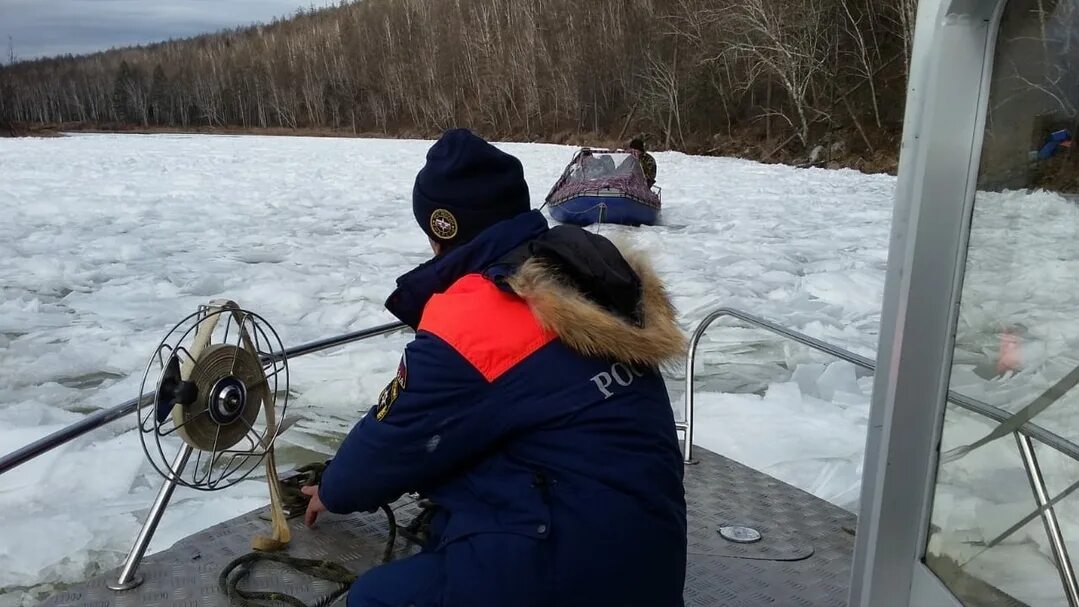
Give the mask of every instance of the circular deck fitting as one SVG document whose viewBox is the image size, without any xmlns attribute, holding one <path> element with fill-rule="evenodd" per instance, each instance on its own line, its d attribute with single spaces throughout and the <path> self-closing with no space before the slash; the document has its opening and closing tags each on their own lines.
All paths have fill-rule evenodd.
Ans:
<svg viewBox="0 0 1079 607">
<path fill-rule="evenodd" d="M 136 573 L 126 582 L 112 581 L 105 585 L 112 591 L 124 591 L 133 589 L 141 585 L 143 581 L 143 577 Z"/>
<path fill-rule="evenodd" d="M 760 532 L 750 527 L 733 525 L 731 526 L 722 526 L 717 532 L 725 539 L 732 542 L 745 544 L 757 542 L 761 540 L 762 536 Z"/>
</svg>

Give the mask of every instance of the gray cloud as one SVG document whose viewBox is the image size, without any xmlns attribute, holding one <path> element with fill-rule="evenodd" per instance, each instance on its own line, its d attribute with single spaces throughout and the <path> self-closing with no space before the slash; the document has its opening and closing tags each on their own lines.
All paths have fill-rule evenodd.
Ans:
<svg viewBox="0 0 1079 607">
<path fill-rule="evenodd" d="M 68 53 L 76 54 L 129 45 L 150 43 L 173 38 L 178 38 L 271 20 L 293 14 L 299 7 L 335 5 L 337 0 L 0 0 L 0 32 L 3 61 L 7 60 L 8 36 L 12 39 L 17 56 L 22 60 Z"/>
</svg>

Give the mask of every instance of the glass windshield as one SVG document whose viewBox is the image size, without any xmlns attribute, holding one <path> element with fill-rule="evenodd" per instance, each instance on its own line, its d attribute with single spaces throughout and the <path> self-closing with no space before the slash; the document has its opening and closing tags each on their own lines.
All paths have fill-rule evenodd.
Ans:
<svg viewBox="0 0 1079 607">
<path fill-rule="evenodd" d="M 1010 422 L 1001 423 L 949 403 L 944 421 L 926 562 L 956 596 L 971 605 L 1073 605 L 1074 568 L 1070 558 L 1079 551 L 1079 472 L 1075 445 L 1079 440 L 1079 321 L 1077 317 L 1079 270 L 1079 154 L 1071 144 L 1079 122 L 1079 46 L 1074 38 L 1079 29 L 1079 3 L 1075 0 L 1013 0 L 1006 6 L 998 33 L 949 385 L 953 393 L 996 407 Z M 1061 438 L 1052 443 L 1017 430 L 1027 419 Z"/>
</svg>

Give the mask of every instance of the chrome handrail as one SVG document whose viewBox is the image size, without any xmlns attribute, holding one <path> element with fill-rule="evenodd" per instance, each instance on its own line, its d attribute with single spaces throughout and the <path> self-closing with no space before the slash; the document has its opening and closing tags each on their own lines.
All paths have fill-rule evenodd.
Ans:
<svg viewBox="0 0 1079 607">
<path fill-rule="evenodd" d="M 699 323 L 690 340 L 686 363 L 685 410 L 685 421 L 676 425 L 678 429 L 684 430 L 685 434 L 684 461 L 689 464 L 692 460 L 692 448 L 694 405 L 694 366 L 697 348 L 700 340 L 713 322 L 722 317 L 732 317 L 834 356 L 869 370 L 873 370 L 873 363 L 870 359 L 751 314 L 734 308 L 721 307 L 712 311 Z"/>
<path fill-rule="evenodd" d="M 1079 583 L 1053 506 L 1064 494 L 1051 500 L 1031 439 L 1036 440 L 1079 462 L 1079 446 L 1047 429 L 1028 421 L 1014 431 L 1020 456 L 1038 508 L 1033 516 L 1040 515 L 1058 568 L 1064 593 L 1070 606 L 1079 606 Z M 694 406 L 694 362 L 700 339 L 711 324 L 721 317 L 731 317 L 851 363 L 867 371 L 875 371 L 875 361 L 842 348 L 735 308 L 720 307 L 708 314 L 698 325 L 691 339 L 687 355 L 685 405 L 685 422 L 676 425 L 685 432 L 684 461 L 691 464 Z M 1012 417 L 1008 411 L 949 390 L 947 394 L 948 401 L 962 408 L 1001 423 Z M 993 541 L 998 543 L 1007 533 L 1016 531 L 1021 525 L 1017 525 Z M 1075 485 L 1064 492 L 1074 489 Z"/>
<path fill-rule="evenodd" d="M 686 371 L 686 422 L 679 425 L 679 429 L 687 429 L 691 437 L 692 427 L 694 364 L 697 346 L 707 329 L 720 317 L 731 317 L 851 363 L 867 371 L 875 371 L 875 361 L 840 347 L 735 308 L 721 307 L 712 311 L 699 323 L 690 341 Z M 1079 462 L 1079 445 L 1043 427 L 1029 421 L 1016 429 L 1020 433 L 1026 435 Z M 1013 416 L 1008 411 L 973 398 L 948 390 L 948 401 L 962 408 L 1001 423 Z"/>
<path fill-rule="evenodd" d="M 148 393 L 110 408 L 98 411 L 72 424 L 0 457 L 0 475 L 36 457 L 71 441 L 87 433 L 133 413 L 138 409 L 140 397 L 146 403 L 153 399 L 153 394 Z M 347 333 L 302 344 L 284 350 L 263 355 L 264 362 L 283 357 L 294 358 L 342 345 L 396 332 L 408 328 L 403 323 L 395 322 Z"/>
</svg>

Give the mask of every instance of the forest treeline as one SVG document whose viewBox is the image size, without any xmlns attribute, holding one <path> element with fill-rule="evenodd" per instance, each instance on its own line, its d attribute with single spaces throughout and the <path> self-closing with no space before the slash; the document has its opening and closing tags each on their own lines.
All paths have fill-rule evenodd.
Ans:
<svg viewBox="0 0 1079 607">
<path fill-rule="evenodd" d="M 14 63 L 0 68 L 0 122 L 42 124 L 76 123 L 109 127 L 208 127 L 325 129 L 356 133 L 431 136 L 450 126 L 468 126 L 492 138 L 561 141 L 582 133 L 613 139 L 646 132 L 652 147 L 726 153 L 748 141 L 761 157 L 768 148 L 786 155 L 854 148 L 867 157 L 885 147 L 895 155 L 914 25 L 915 0 L 408 0 L 365 0 L 323 9 L 303 11 L 272 23 L 139 47 Z"/>
</svg>

